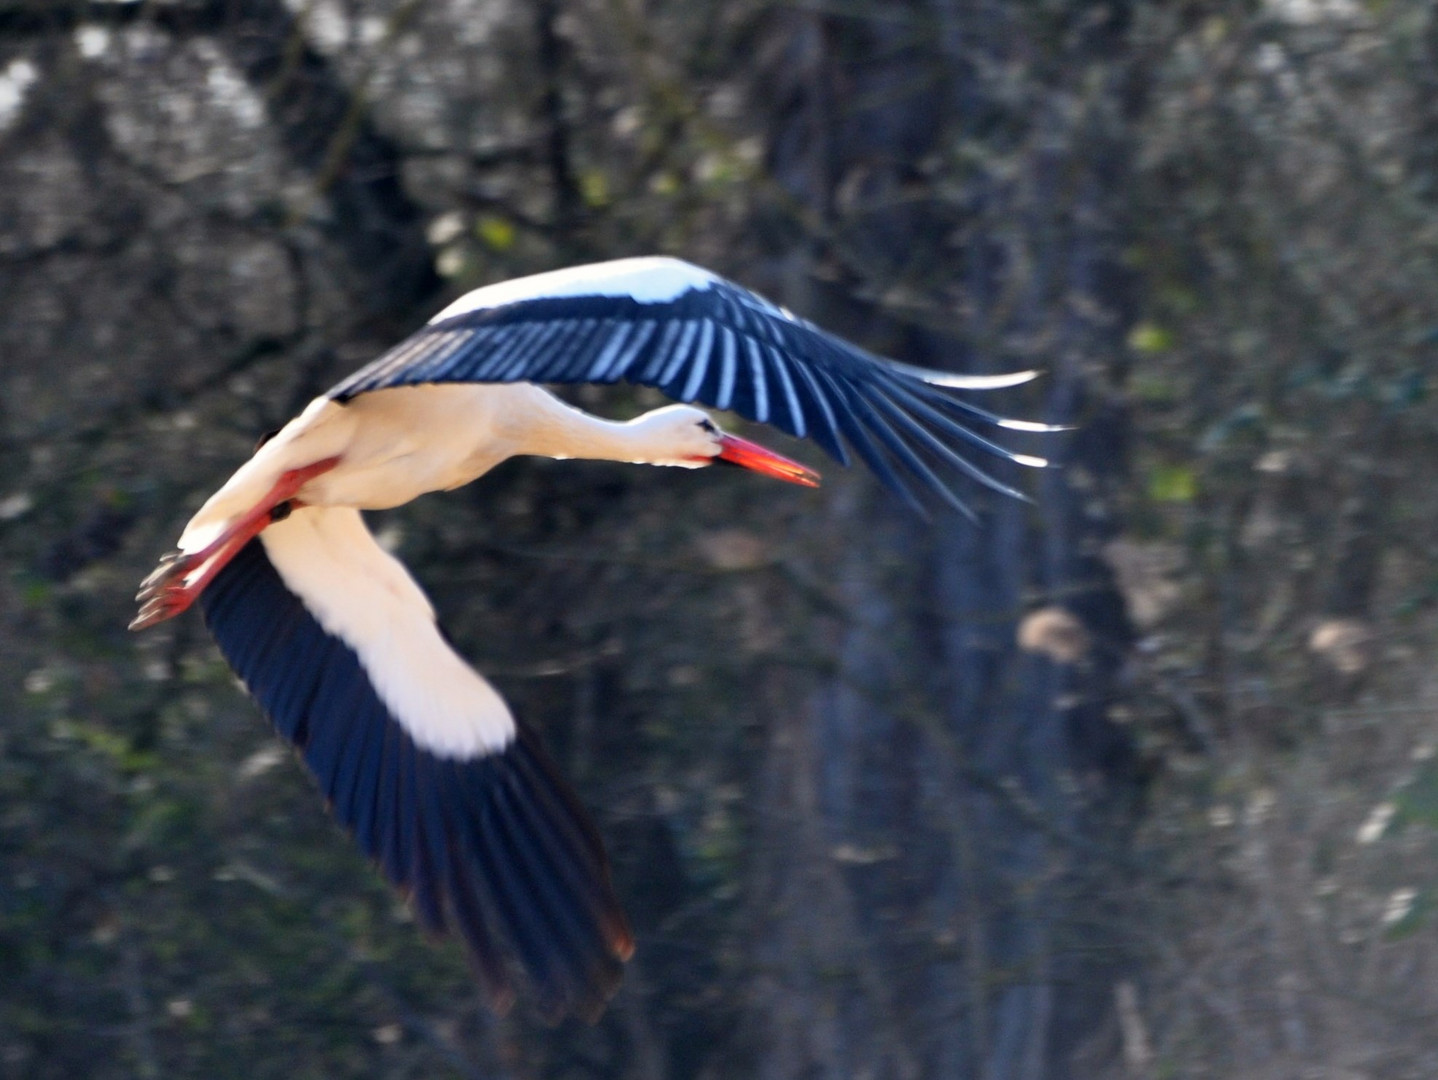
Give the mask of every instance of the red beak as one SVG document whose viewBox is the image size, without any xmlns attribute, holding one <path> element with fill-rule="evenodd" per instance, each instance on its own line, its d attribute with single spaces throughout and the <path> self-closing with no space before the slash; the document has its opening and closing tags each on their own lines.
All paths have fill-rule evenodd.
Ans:
<svg viewBox="0 0 1438 1080">
<path fill-rule="evenodd" d="M 820 482 L 819 474 L 803 465 L 767 449 L 755 443 L 726 433 L 720 436 L 721 448 L 716 460 L 727 462 L 778 479 L 808 487 L 818 487 Z"/>
</svg>

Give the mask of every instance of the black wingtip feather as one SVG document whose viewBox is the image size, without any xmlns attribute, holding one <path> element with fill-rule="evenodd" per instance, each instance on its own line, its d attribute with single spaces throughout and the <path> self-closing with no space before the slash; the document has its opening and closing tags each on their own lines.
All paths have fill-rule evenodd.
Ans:
<svg viewBox="0 0 1438 1080">
<path fill-rule="evenodd" d="M 944 483 L 923 460 L 904 436 L 923 438 L 928 434 L 912 420 L 901 418 L 906 430 L 902 433 L 895 428 L 876 407 L 886 403 L 881 394 L 875 395 L 873 404 L 866 396 L 850 390 L 847 395 L 852 410 L 866 428 L 904 465 L 908 472 L 922 480 L 929 491 L 972 522 L 978 520 L 975 512 Z"/>
<path fill-rule="evenodd" d="M 514 1000 L 513 984 L 507 969 L 503 948 L 494 935 L 495 915 L 485 906 L 484 891 L 478 879 L 484 857 L 472 855 L 467 843 L 468 777 L 462 764 L 452 760 L 441 763 L 434 791 L 433 803 L 443 821 L 443 834 L 447 847 L 445 864 L 445 892 L 454 925 L 466 942 L 470 959 L 497 1012 L 505 1013 Z"/>
<path fill-rule="evenodd" d="M 519 958 L 534 984 L 539 1011 L 548 1020 L 558 1019 L 567 1000 L 573 996 L 573 989 L 565 957 L 551 947 L 553 941 L 535 914 L 534 901 L 518 868 L 517 856 L 509 847 L 508 837 L 498 821 L 497 792 L 487 787 L 477 815 L 470 822 L 471 853 L 488 853 L 481 877 L 503 935 Z"/>
<path fill-rule="evenodd" d="M 880 390 L 873 396 L 873 403 L 881 412 L 887 414 L 893 426 L 902 430 L 928 450 L 935 458 L 960 471 L 981 485 L 1009 497 L 1026 502 L 1030 501 L 1026 494 L 1000 481 L 962 456 L 940 440 L 916 419 L 914 414 L 906 411 L 894 401 L 885 390 Z M 947 419 L 938 414 L 929 415 L 921 412 L 921 416 L 942 426 Z M 954 430 L 971 436 L 973 435 L 957 425 L 951 425 Z M 1005 459 L 1012 456 L 1003 451 Z"/>
<path fill-rule="evenodd" d="M 564 875 L 547 852 L 540 848 L 515 803 L 525 797 L 504 784 L 495 788 L 493 823 L 498 843 L 504 851 L 519 894 L 527 901 L 520 918 L 532 925 L 534 936 L 544 943 L 545 952 L 554 958 L 558 978 L 550 994 L 562 1015 L 589 999 L 589 986 L 604 987 L 617 983 L 622 967 L 604 946 L 599 926 L 587 908 L 572 903 Z"/>
<path fill-rule="evenodd" d="M 880 389 L 880 394 L 889 397 L 893 406 L 912 418 L 923 418 L 953 437 L 967 442 L 992 455 L 1014 463 L 1044 466 L 1048 462 L 1018 453 L 978 434 L 942 413 L 935 404 L 953 404 L 955 400 L 926 386 L 920 395 L 896 380 Z M 966 462 L 964 466 L 974 478 L 986 482 L 989 478 L 976 466 Z M 1002 486 L 997 489 L 1016 497 L 1024 497 L 1012 489 Z M 1052 427 L 1050 433 L 1062 430 Z M 946 447 L 947 453 L 956 453 Z"/>
<path fill-rule="evenodd" d="M 324 630 L 283 583 L 257 538 L 239 553 L 200 596 L 204 616 L 222 651 L 280 732 L 299 746 L 334 814 L 410 901 L 423 928 L 433 934 L 456 930 L 466 943 L 477 977 L 497 1012 L 515 1000 L 509 957 L 529 976 L 542 1015 L 553 1021 L 568 1013 L 593 1020 L 617 988 L 634 941 L 611 885 L 603 846 L 589 817 L 529 731 L 521 725 L 509 747 L 481 758 L 458 760 L 438 757 L 416 744 L 375 693 L 354 651 Z"/>
<path fill-rule="evenodd" d="M 845 407 L 835 411 L 835 418 L 844 436 L 882 483 L 898 496 L 917 514 L 927 518 L 927 511 L 923 503 L 893 469 L 885 456 L 866 431 Z M 843 391 L 829 379 L 831 391 L 838 397 L 843 398 Z"/>
</svg>

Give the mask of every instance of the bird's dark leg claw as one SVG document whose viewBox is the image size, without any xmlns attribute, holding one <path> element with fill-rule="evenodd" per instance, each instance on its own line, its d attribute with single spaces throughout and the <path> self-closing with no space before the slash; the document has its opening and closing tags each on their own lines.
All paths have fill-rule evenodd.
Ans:
<svg viewBox="0 0 1438 1080">
<path fill-rule="evenodd" d="M 286 519 L 296 506 L 302 505 L 294 495 L 310 479 L 338 465 L 339 458 L 329 458 L 301 468 L 285 472 L 266 496 L 253 509 L 231 525 L 210 545 L 196 552 L 176 550 L 163 556 L 158 566 L 144 580 L 136 597 L 141 607 L 128 629 L 142 630 L 180 614 L 189 607 L 213 578 L 240 549 L 271 523 Z"/>
<path fill-rule="evenodd" d="M 128 625 L 130 630 L 141 630 L 178 615 L 189 607 L 198 591 L 187 589 L 185 582 L 186 577 L 203 563 L 207 553 L 186 553 L 177 549 L 162 557 L 158 566 L 143 581 L 135 599 L 141 606 L 136 618 Z"/>
</svg>

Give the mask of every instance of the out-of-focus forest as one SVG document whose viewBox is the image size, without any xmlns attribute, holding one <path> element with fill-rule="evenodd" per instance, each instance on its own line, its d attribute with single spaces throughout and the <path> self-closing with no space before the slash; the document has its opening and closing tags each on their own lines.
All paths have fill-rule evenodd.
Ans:
<svg viewBox="0 0 1438 1080">
<path fill-rule="evenodd" d="M 385 1077 L 1003 1080 L 1236 1077 L 1377 1080 L 1438 1076 L 1438 499 L 1429 490 L 1438 400 L 1438 9 L 1416 0 L 887 0 L 0 0 L 0 1078 Z M 814 494 L 723 469 L 696 473 L 583 462 L 513 461 L 472 487 L 371 518 L 427 588 L 456 643 L 536 727 L 596 816 L 639 939 L 623 988 L 597 1026 L 489 1015 L 454 942 L 427 943 L 239 688 L 194 615 L 128 635 L 135 586 L 202 500 L 269 430 L 468 287 L 561 265 L 646 252 L 674 254 L 713 268 L 880 353 L 954 371 L 1044 370 L 1042 380 L 994 398 L 1002 412 L 1076 426 L 1017 444 L 1061 465 L 1023 478 L 1034 503 L 978 498 L 982 523 L 911 514 L 864 472 L 833 467 Z M 649 391 L 580 388 L 573 400 L 616 417 L 658 404 Z M 786 452 L 822 466 L 818 449 L 768 436 Z"/>
</svg>

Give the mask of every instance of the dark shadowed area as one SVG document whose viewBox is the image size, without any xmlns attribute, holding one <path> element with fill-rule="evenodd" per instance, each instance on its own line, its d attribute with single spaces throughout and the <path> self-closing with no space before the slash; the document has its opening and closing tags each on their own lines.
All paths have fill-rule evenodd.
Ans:
<svg viewBox="0 0 1438 1080">
<path fill-rule="evenodd" d="M 0 1078 L 602 1078 L 606 1080 L 1426 1079 L 1438 1074 L 1438 528 L 1438 501 L 1427 482 L 1438 445 L 1438 12 L 1417 0 L 1202 0 L 1149 4 L 1076 0 L 0 0 Z M 955 372 L 1044 371 L 1044 378 L 982 403 L 1075 431 L 1005 438 L 1061 467 L 1000 476 L 1032 493 L 1031 504 L 970 491 L 981 521 L 914 515 L 862 470 L 839 470 L 814 446 L 743 428 L 826 474 L 815 492 L 720 468 L 695 472 L 585 462 L 511 461 L 473 486 L 369 518 L 429 592 L 452 639 L 536 730 L 595 816 L 638 939 L 622 988 L 599 1023 L 546 1027 L 524 1000 L 505 1018 L 491 1016 L 455 942 L 427 942 L 242 691 L 194 614 L 129 635 L 134 589 L 197 507 L 269 431 L 468 288 L 561 265 L 656 252 L 706 265 L 882 355 Z M 625 418 L 663 402 L 653 390 L 582 387 L 565 393 L 588 410 Z"/>
</svg>

